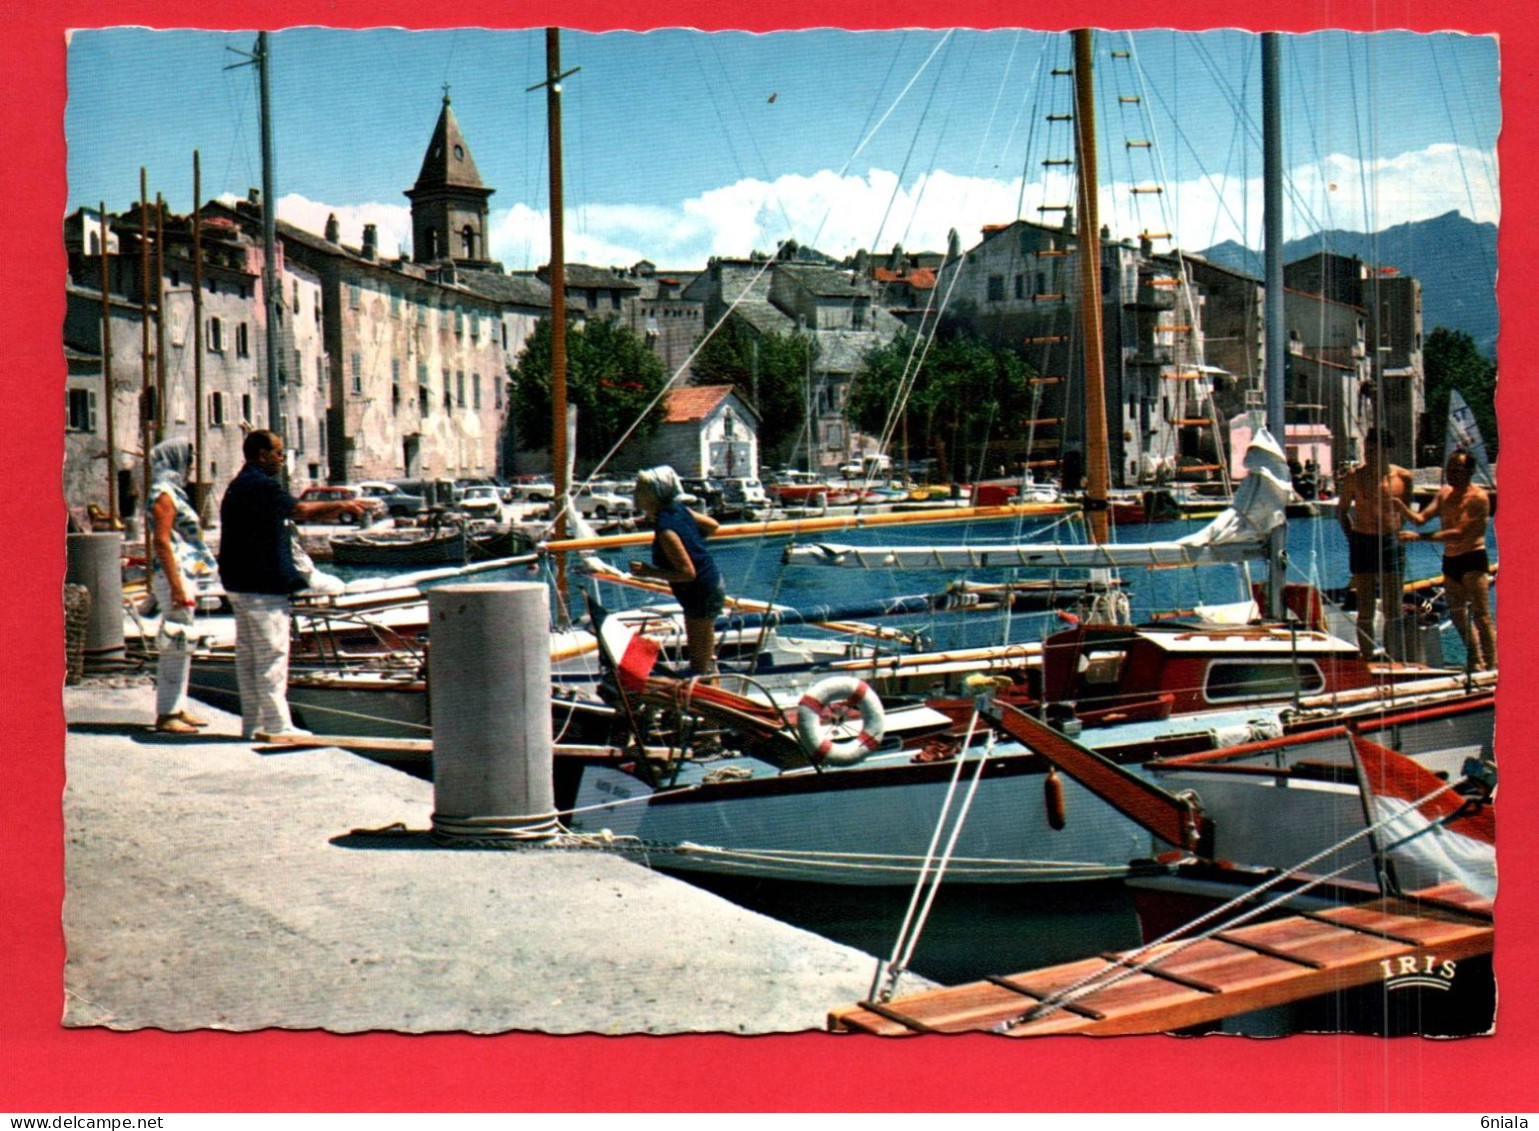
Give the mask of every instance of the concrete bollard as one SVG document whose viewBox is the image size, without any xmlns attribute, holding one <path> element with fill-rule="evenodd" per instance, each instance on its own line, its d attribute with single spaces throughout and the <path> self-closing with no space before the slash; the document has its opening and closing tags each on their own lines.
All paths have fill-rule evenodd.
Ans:
<svg viewBox="0 0 1539 1131">
<path fill-rule="evenodd" d="M 115 532 L 67 534 L 66 582 L 85 586 L 92 595 L 83 653 L 87 660 L 120 657 L 124 654 L 124 623 L 121 551 L 122 534 Z"/>
<path fill-rule="evenodd" d="M 553 756 L 548 591 L 542 583 L 490 583 L 441 586 L 428 591 L 430 622 L 429 689 L 433 728 L 434 800 L 433 833 L 442 842 L 470 839 L 542 840 L 556 834 L 552 778 Z"/>
</svg>

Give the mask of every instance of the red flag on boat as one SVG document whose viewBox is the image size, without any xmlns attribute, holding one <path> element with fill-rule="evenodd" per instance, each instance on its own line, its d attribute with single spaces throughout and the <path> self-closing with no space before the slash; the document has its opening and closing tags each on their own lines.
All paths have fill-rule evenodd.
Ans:
<svg viewBox="0 0 1539 1131">
<path fill-rule="evenodd" d="M 1463 812 L 1467 799 L 1456 790 L 1438 791 L 1446 784 L 1442 778 L 1406 756 L 1354 733 L 1352 737 L 1361 772 L 1363 787 L 1371 802 L 1375 822 L 1386 822 L 1377 839 L 1394 862 L 1402 887 L 1410 890 L 1453 881 L 1487 899 L 1495 898 L 1496 882 L 1494 806 L 1487 802 Z"/>
<path fill-rule="evenodd" d="M 634 632 L 615 616 L 604 618 L 599 630 L 602 644 L 613 663 L 622 690 L 635 693 L 643 690 L 660 654 L 662 644 Z"/>
</svg>

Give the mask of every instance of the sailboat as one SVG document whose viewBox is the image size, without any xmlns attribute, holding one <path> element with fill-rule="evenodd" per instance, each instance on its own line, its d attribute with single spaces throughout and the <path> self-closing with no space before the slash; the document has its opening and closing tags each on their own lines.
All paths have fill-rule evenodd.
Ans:
<svg viewBox="0 0 1539 1131">
<path fill-rule="evenodd" d="M 1007 700 L 1007 713 L 990 722 L 964 706 L 950 731 L 927 735 L 918 747 L 887 735 L 879 702 L 857 661 L 840 666 L 845 675 L 812 687 L 794 704 L 772 704 L 754 720 L 759 734 L 732 757 L 673 761 L 658 771 L 639 760 L 634 771 L 599 765 L 586 770 L 570 818 L 573 830 L 604 833 L 658 867 L 857 885 L 910 884 L 943 868 L 949 882 L 990 883 L 1085 880 L 1125 874 L 1130 861 L 1188 841 L 1183 823 L 1192 805 L 1154 782 L 1153 758 L 1242 747 L 1282 768 L 1317 760 L 1331 751 L 1345 722 L 1382 736 L 1437 767 L 1472 753 L 1489 760 L 1494 710 L 1489 682 L 1413 665 L 1369 665 L 1348 641 L 1324 631 L 1315 593 L 1284 588 L 1279 551 L 1290 480 L 1281 451 L 1267 430 L 1260 430 L 1246 457 L 1248 475 L 1230 505 L 1205 528 L 1184 538 L 1139 546 L 1107 542 L 1104 449 L 1090 453 L 1088 510 L 1095 536 L 1092 545 L 1014 544 L 926 547 L 824 543 L 792 546 L 788 560 L 849 568 L 1047 568 L 1186 567 L 1264 559 L 1274 566 L 1267 604 L 1279 621 L 1258 622 L 1249 603 L 1236 624 L 1083 624 L 1047 638 L 1036 652 L 931 661 L 974 673 L 974 698 Z M 1079 733 L 1094 769 L 1087 781 L 1064 778 L 1043 750 L 1067 732 Z M 675 683 L 651 679 L 645 663 L 618 679 L 621 689 L 655 707 L 687 697 Z M 1086 311 L 1099 311 L 1095 212 L 1081 209 Z M 750 712 L 713 694 L 692 703 L 697 718 L 721 728 Z M 1106 797 L 1101 778 L 1115 778 L 1143 800 L 1121 809 Z M 1099 360 L 1086 358 L 1090 420 L 1105 423 L 1096 391 Z M 1089 32 L 1077 33 L 1077 83 L 1088 92 Z M 1169 825 L 1163 840 L 1142 819 L 1145 804 L 1167 811 Z M 637 654 L 622 641 L 609 649 L 619 669 Z M 1081 201 L 1093 200 L 1081 160 Z M 1091 99 L 1084 93 L 1075 113 L 1088 116 Z M 1099 329 L 1090 329 L 1083 342 L 1099 347 Z M 1281 622 L 1285 602 L 1300 620 Z"/>
</svg>

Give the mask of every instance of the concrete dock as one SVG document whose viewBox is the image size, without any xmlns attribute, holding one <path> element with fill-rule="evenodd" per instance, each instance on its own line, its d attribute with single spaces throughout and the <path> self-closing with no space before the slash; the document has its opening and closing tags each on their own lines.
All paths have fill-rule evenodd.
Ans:
<svg viewBox="0 0 1539 1131">
<path fill-rule="evenodd" d="M 866 996 L 875 958 L 747 910 L 629 860 L 595 850 L 438 848 L 430 840 L 433 786 L 336 748 L 273 751 L 239 739 L 238 718 L 196 705 L 213 723 L 198 737 L 153 734 L 153 686 L 139 677 L 66 686 L 65 1025 L 178 1030 L 204 1028 L 586 1033 L 785 1032 L 822 1029 L 830 1006 Z"/>
</svg>

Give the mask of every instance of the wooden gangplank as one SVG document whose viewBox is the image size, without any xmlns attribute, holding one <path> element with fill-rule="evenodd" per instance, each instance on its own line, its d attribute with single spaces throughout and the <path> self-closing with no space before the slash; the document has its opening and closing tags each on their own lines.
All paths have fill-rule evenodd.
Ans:
<svg viewBox="0 0 1539 1131">
<path fill-rule="evenodd" d="M 1099 956 L 1024 973 L 913 994 L 884 1003 L 864 1002 L 832 1010 L 828 1022 L 830 1030 L 896 1035 L 938 1032 L 996 1031 L 1015 1036 L 1066 1034 L 1119 1035 L 1169 1032 L 1377 982 L 1411 969 L 1432 971 L 1492 952 L 1494 932 L 1488 906 L 1433 907 L 1414 899 L 1391 898 L 1242 926 L 1192 944 L 1168 943 L 1129 959 L 1134 952 Z M 1041 1002 L 1099 972 L 1124 973 L 1130 961 L 1142 964 L 1153 958 L 1151 966 L 1034 1019 L 1027 1015 Z"/>
</svg>

